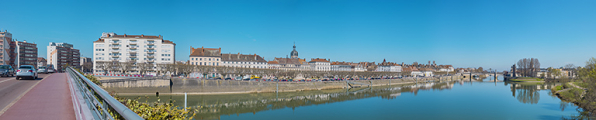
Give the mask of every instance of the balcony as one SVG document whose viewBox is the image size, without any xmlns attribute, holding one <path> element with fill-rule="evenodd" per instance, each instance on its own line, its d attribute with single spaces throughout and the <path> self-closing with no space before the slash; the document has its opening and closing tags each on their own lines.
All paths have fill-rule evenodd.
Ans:
<svg viewBox="0 0 596 120">
<path fill-rule="evenodd" d="M 147 55 L 148 58 L 154 58 L 156 56 L 154 55 Z"/>
<path fill-rule="evenodd" d="M 154 42 L 144 42 L 148 45 L 154 45 L 156 43 Z"/>
<path fill-rule="evenodd" d="M 135 58 L 139 55 L 132 55 L 132 54 L 128 57 L 133 58 Z"/>
<path fill-rule="evenodd" d="M 111 48 L 116 49 L 120 49 L 118 48 L 122 46 L 119 45 L 110 45 Z"/>
<path fill-rule="evenodd" d="M 116 53 L 120 52 L 120 50 L 111 50 L 112 53 Z"/>
<path fill-rule="evenodd" d="M 113 55 L 109 55 L 112 56 L 114 58 L 120 57 L 120 55 L 118 54 L 111 54 Z"/>
<path fill-rule="evenodd" d="M 154 62 L 156 60 L 154 59 L 147 59 L 147 62 Z"/>
<path fill-rule="evenodd" d="M 129 49 L 136 49 L 140 46 L 130 46 Z"/>
<path fill-rule="evenodd" d="M 135 45 L 139 42 L 134 41 L 130 41 L 129 44 L 131 45 Z"/>
<path fill-rule="evenodd" d="M 157 47 L 153 46 L 148 46 L 147 49 L 155 49 Z"/>
<path fill-rule="evenodd" d="M 114 42 L 110 42 L 110 44 L 117 45 L 121 43 L 122 42 L 116 41 L 112 41 Z"/>
<path fill-rule="evenodd" d="M 137 51 L 135 50 L 128 50 L 129 53 L 137 53 Z"/>
<path fill-rule="evenodd" d="M 154 54 L 156 52 L 154 50 L 150 50 L 146 52 L 149 54 Z"/>
</svg>

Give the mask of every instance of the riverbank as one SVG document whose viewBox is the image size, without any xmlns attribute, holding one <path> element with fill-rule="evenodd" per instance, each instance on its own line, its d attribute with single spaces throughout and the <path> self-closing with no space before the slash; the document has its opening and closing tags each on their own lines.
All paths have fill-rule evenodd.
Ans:
<svg viewBox="0 0 596 120">
<path fill-rule="evenodd" d="M 137 80 L 102 81 L 102 85 L 106 91 L 113 92 L 122 95 L 144 95 L 167 94 L 175 94 L 173 95 L 188 93 L 186 94 L 201 95 L 226 94 L 264 93 L 275 92 L 288 92 L 307 91 L 318 90 L 341 89 L 348 87 L 346 81 L 328 81 L 306 82 L 283 82 L 261 81 L 245 81 L 223 80 L 211 80 L 195 79 L 173 78 L 171 88 L 169 83 L 169 79 Z M 371 86 L 379 86 L 396 85 L 418 83 L 423 83 L 437 81 L 449 81 L 462 79 L 462 76 L 444 76 L 440 77 L 416 78 L 393 79 L 373 80 L 352 80 L 349 82 L 363 83 L 362 87 L 370 85 Z"/>
</svg>

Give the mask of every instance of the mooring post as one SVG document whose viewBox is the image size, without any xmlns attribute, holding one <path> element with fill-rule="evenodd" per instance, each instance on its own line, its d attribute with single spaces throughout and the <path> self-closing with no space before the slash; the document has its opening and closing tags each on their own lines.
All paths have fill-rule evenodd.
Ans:
<svg viewBox="0 0 596 120">
<path fill-rule="evenodd" d="M 186 112 L 187 106 L 187 94 L 185 91 L 184 96 L 184 108 Z"/>
<path fill-rule="evenodd" d="M 279 86 L 277 81 L 276 86 L 276 94 L 279 90 Z"/>
</svg>

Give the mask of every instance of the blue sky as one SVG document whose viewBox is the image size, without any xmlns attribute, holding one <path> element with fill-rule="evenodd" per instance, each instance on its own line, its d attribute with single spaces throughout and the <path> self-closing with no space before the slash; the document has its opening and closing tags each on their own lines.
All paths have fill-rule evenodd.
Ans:
<svg viewBox="0 0 596 120">
<path fill-rule="evenodd" d="M 92 57 L 92 42 L 100 37 L 102 32 L 113 32 L 120 34 L 164 35 L 164 39 L 176 42 L 176 60 L 188 60 L 189 46 L 220 48 L 225 53 L 259 54 L 269 61 L 276 57 L 284 57 L 290 53 L 294 41 L 301 58 L 327 58 L 333 61 L 373 61 L 380 62 L 384 59 L 394 62 L 411 64 L 416 61 L 423 63 L 433 60 L 440 64 L 451 64 L 457 67 L 480 67 L 504 70 L 522 58 L 538 58 L 544 67 L 549 66 L 559 67 L 570 63 L 583 66 L 588 59 L 595 56 L 596 32 L 596 1 L 561 1 L 475 0 L 466 1 L 450 0 L 429 1 L 425 0 L 392 1 L 308 0 L 299 1 L 289 0 L 185 1 L 32 1 L 9 0 L 2 2 L 3 6 L 0 21 L 0 28 L 13 33 L 13 38 L 38 43 L 39 56 L 46 57 L 46 47 L 49 42 L 65 42 L 74 44 L 75 48 L 80 49 L 83 56 Z"/>
</svg>

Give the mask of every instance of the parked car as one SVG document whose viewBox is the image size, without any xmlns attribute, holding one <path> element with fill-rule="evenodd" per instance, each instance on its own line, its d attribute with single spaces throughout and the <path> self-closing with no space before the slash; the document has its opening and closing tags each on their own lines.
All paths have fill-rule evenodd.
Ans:
<svg viewBox="0 0 596 120">
<path fill-rule="evenodd" d="M 40 66 L 42 67 L 38 67 L 38 69 L 37 73 L 42 73 L 47 74 L 48 72 L 48 71 L 45 66 Z"/>
<path fill-rule="evenodd" d="M 47 65 L 46 67 L 46 71 L 49 73 L 55 73 L 55 69 L 54 69 L 53 65 Z"/>
<path fill-rule="evenodd" d="M 0 75 L 4 77 L 13 76 L 15 76 L 15 71 L 12 66 L 8 65 L 0 65 Z"/>
<path fill-rule="evenodd" d="M 25 77 L 27 77 L 31 79 L 37 79 L 38 75 L 37 71 L 34 66 L 30 65 L 21 65 L 18 69 L 16 74 L 17 78 L 16 78 L 17 80 L 21 79 Z"/>
</svg>

